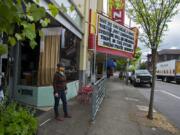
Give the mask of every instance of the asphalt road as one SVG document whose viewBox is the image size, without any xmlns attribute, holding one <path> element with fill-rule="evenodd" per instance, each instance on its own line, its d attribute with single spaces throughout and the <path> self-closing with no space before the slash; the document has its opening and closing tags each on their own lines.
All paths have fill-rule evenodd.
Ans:
<svg viewBox="0 0 180 135">
<path fill-rule="evenodd" d="M 172 122 L 176 127 L 180 129 L 180 85 L 173 83 L 168 83 L 160 81 L 156 81 L 155 95 L 154 100 L 154 107 L 157 111 L 161 112 L 164 116 L 166 116 L 168 120 Z M 142 86 L 137 88 L 140 92 L 142 94 L 149 100 L 150 90 L 151 89 L 147 86 Z"/>
</svg>

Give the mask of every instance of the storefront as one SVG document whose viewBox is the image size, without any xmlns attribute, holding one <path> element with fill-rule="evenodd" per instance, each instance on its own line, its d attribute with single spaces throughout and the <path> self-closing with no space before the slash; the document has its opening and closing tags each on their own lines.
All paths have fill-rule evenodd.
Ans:
<svg viewBox="0 0 180 135">
<path fill-rule="evenodd" d="M 43 37 L 38 37 L 36 41 L 40 44 L 34 48 L 36 49 L 31 49 L 27 42 L 22 43 L 22 45 L 17 46 L 14 54 L 18 54 L 19 57 L 14 61 L 16 61 L 15 66 L 18 70 L 13 81 L 16 82 L 14 93 L 15 99 L 23 103 L 38 107 L 52 106 L 54 102 L 53 93 L 53 89 L 52 84 L 53 76 L 56 70 L 56 66 L 61 60 L 65 65 L 66 70 L 65 71 L 67 78 L 68 83 L 67 84 L 68 91 L 67 96 L 68 99 L 75 97 L 79 88 L 79 58 L 80 46 L 83 35 L 80 25 L 82 22 L 82 16 L 75 12 L 77 17 L 76 20 L 79 16 L 79 21 L 75 22 L 78 24 L 73 24 L 74 20 L 67 16 L 71 13 L 68 13 L 66 17 L 63 17 L 61 13 L 55 18 L 50 18 L 53 20 L 50 25 L 46 28 L 42 29 L 43 33 Z M 45 1 L 40 1 L 40 6 L 46 7 L 48 3 Z M 71 4 L 67 1 L 67 3 Z M 75 18 L 75 16 L 72 17 Z"/>
<path fill-rule="evenodd" d="M 96 115 L 104 98 L 106 94 L 106 89 L 105 85 L 106 83 L 106 79 L 109 75 L 106 76 L 106 72 L 108 74 L 107 70 L 112 71 L 107 68 L 108 66 L 108 61 L 112 60 L 111 65 L 115 66 L 116 64 L 114 59 L 112 58 L 120 57 L 128 60 L 129 59 L 133 58 L 134 50 L 136 46 L 136 33 L 132 30 L 122 25 L 122 22 L 117 22 L 113 20 L 113 19 L 98 13 L 94 12 L 90 9 L 89 22 L 90 22 L 89 29 L 89 51 L 91 64 L 90 64 L 92 83 L 93 81 L 93 87 L 94 89 L 92 95 L 92 103 L 91 105 L 92 109 L 91 113 L 92 112 L 91 116 L 92 120 L 95 120 Z"/>
<path fill-rule="evenodd" d="M 103 63 L 105 63 L 107 64 L 107 60 L 113 57 L 113 56 L 117 56 L 122 58 L 129 59 L 133 58 L 134 48 L 136 47 L 135 38 L 135 32 L 132 30 L 114 21 L 106 16 L 99 14 L 96 13 L 91 10 L 90 13 L 90 23 L 91 21 L 89 36 L 89 51 L 96 55 L 91 55 L 93 60 L 93 57 L 96 57 L 95 66 L 96 69 L 102 69 L 102 64 Z M 96 76 L 100 76 L 99 73 L 98 74 L 96 70 Z M 99 60 L 99 57 L 103 57 L 104 59 Z M 105 64 L 103 64 L 104 65 L 103 68 L 107 68 L 105 66 Z M 97 55 L 97 53 L 101 54 L 102 55 Z M 99 64 L 100 62 L 101 60 L 101 64 Z M 104 73 L 105 72 L 101 73 L 104 74 Z"/>
</svg>

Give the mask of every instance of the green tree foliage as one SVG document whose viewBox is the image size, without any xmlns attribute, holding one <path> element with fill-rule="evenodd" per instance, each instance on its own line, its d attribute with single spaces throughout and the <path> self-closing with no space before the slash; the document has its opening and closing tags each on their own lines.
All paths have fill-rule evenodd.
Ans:
<svg viewBox="0 0 180 135">
<path fill-rule="evenodd" d="M 7 50 L 5 46 L 12 46 L 16 45 L 16 43 L 21 41 L 28 40 L 30 44 L 30 45 L 33 49 L 37 44 L 36 41 L 37 31 L 41 29 L 37 26 L 46 27 L 50 21 L 46 16 L 46 12 L 44 8 L 43 7 L 39 7 L 36 3 L 33 3 L 29 1 L 23 0 L 0 0 L 0 33 L 3 33 L 6 38 L 7 36 L 6 40 L 3 40 L 3 48 L 1 43 L 0 51 L 0 55 L 6 52 L 6 50 Z M 49 9 L 47 10 L 50 10 L 53 16 L 56 16 L 58 12 L 58 8 L 52 4 L 49 4 Z"/>
<path fill-rule="evenodd" d="M 109 5 L 115 7 L 117 9 L 122 9 L 125 5 L 123 2 L 123 0 L 109 0 Z"/>
<path fill-rule="evenodd" d="M 142 62 L 141 64 L 140 62 L 140 69 L 147 69 L 147 63 L 146 62 Z"/>
<path fill-rule="evenodd" d="M 180 0 L 138 0 L 140 1 L 134 0 L 129 0 L 130 5 L 128 6 L 129 8 L 129 13 L 136 23 L 140 24 L 144 32 L 143 40 L 148 47 L 151 48 L 152 55 L 153 71 L 152 86 L 151 91 L 149 108 L 148 117 L 149 119 L 153 119 L 153 109 L 154 91 L 155 86 L 156 66 L 156 59 L 157 49 L 159 46 L 162 39 L 164 33 L 167 29 L 167 24 L 177 12 L 177 6 L 179 5 L 180 1 Z"/>
<path fill-rule="evenodd" d="M 29 109 L 24 108 L 17 104 L 13 102 L 13 103 L 5 103 L 3 104 L 1 101 L 0 106 L 0 135 L 34 135 L 36 133 L 37 129 L 37 122 L 36 118 L 34 118 L 32 113 L 30 113 Z"/>
<path fill-rule="evenodd" d="M 138 62 L 142 59 L 141 58 L 142 53 L 141 48 L 137 47 L 135 50 L 134 56 L 130 61 L 129 60 L 130 64 L 128 68 L 129 71 L 132 71 L 136 69 L 138 65 L 137 66 Z M 127 60 L 125 59 L 118 59 L 117 62 L 117 70 L 125 71 L 126 69 Z"/>
<path fill-rule="evenodd" d="M 120 71 L 125 71 L 126 67 L 127 61 L 126 59 L 117 59 L 117 65 L 116 69 Z"/>
<path fill-rule="evenodd" d="M 135 50 L 134 56 L 130 61 L 130 63 L 131 67 L 135 67 L 136 70 L 137 66 L 138 62 L 142 59 L 141 58 L 142 53 L 141 48 L 137 47 Z"/>
</svg>

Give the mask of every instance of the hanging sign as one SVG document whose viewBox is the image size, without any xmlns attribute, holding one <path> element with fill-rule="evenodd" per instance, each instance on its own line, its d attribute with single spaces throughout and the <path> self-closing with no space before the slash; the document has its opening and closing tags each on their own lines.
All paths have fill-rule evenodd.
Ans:
<svg viewBox="0 0 180 135">
<path fill-rule="evenodd" d="M 110 2 L 109 7 L 109 14 L 112 19 L 113 20 L 122 25 L 124 25 L 125 18 L 124 20 L 125 16 L 125 0 L 109 0 L 109 4 Z"/>
</svg>

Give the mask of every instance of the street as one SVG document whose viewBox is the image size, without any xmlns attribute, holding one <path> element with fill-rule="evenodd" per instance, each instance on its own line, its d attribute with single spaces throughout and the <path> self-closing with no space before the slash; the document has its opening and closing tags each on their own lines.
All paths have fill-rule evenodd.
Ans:
<svg viewBox="0 0 180 135">
<path fill-rule="evenodd" d="M 180 85 L 173 83 L 169 83 L 160 81 L 156 81 L 155 95 L 154 100 L 154 108 L 160 112 L 167 117 L 168 120 L 172 122 L 176 127 L 180 129 Z M 146 97 L 145 98 L 149 100 L 150 88 L 145 86 L 140 86 L 142 87 L 137 87 L 137 88 L 141 94 L 142 94 Z"/>
</svg>

